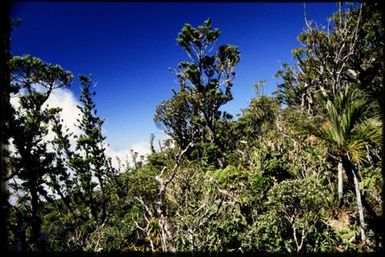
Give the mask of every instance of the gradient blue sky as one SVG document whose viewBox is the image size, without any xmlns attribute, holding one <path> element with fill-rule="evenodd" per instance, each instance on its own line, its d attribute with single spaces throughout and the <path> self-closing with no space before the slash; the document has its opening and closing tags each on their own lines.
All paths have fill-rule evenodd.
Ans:
<svg viewBox="0 0 385 257">
<path fill-rule="evenodd" d="M 267 80 L 266 93 L 270 93 L 275 90 L 277 82 L 273 77 L 283 62 L 292 63 L 291 50 L 299 45 L 297 37 L 304 27 L 304 3 L 142 3 L 72 2 L 68 3 L 52 2 L 23 2 L 14 4 L 11 16 L 22 19 L 22 24 L 12 35 L 11 50 L 14 55 L 30 54 L 51 63 L 59 64 L 64 68 L 73 72 L 75 76 L 83 73 L 90 74 L 97 83 L 95 100 L 99 115 L 106 120 L 104 125 L 109 144 L 116 149 L 124 149 L 137 142 L 148 140 L 150 133 L 154 133 L 160 138 L 163 134 L 154 126 L 153 115 L 156 107 L 161 101 L 170 97 L 172 88 L 178 88 L 174 75 L 167 69 L 176 67 L 178 62 L 188 59 L 176 42 L 176 37 L 185 22 L 197 26 L 210 16 L 214 27 L 219 27 L 222 32 L 218 45 L 228 43 L 238 46 L 241 53 L 241 60 L 236 69 L 237 74 L 233 89 L 234 100 L 227 104 L 224 109 L 235 115 L 248 105 L 250 99 L 254 96 L 253 85 L 260 80 Z M 307 16 L 319 23 L 325 23 L 328 16 L 336 10 L 336 3 L 306 3 Z M 76 79 L 70 89 L 78 99 L 80 91 Z"/>
</svg>

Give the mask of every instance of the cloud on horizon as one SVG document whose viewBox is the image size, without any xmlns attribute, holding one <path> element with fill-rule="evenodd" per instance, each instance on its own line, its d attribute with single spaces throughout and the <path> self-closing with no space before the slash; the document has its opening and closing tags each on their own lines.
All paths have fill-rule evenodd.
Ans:
<svg viewBox="0 0 385 257">
<path fill-rule="evenodd" d="M 63 121 L 64 129 L 68 128 L 70 133 L 73 133 L 73 135 L 79 135 L 81 131 L 77 126 L 77 121 L 80 117 L 80 110 L 76 107 L 81 104 L 72 91 L 66 88 L 60 88 L 52 91 L 50 96 L 44 106 L 52 108 L 57 107 L 62 108 L 61 115 Z M 150 147 L 149 143 L 147 139 L 139 139 L 138 142 L 132 144 L 123 149 L 118 149 L 113 145 L 109 143 L 108 137 L 105 142 L 107 146 L 106 154 L 112 158 L 112 163 L 116 168 L 118 164 L 117 158 L 119 158 L 123 163 L 127 161 L 130 163 L 132 162 L 131 154 L 131 150 L 138 153 L 138 157 L 142 155 L 147 156 L 150 152 Z M 16 108 L 20 107 L 19 100 L 19 96 L 16 95 L 11 97 L 11 104 Z M 54 134 L 50 131 L 46 139 L 49 141 L 54 138 Z M 75 146 L 75 139 L 71 136 L 70 142 L 73 147 Z M 102 130 L 106 133 L 105 129 Z"/>
</svg>

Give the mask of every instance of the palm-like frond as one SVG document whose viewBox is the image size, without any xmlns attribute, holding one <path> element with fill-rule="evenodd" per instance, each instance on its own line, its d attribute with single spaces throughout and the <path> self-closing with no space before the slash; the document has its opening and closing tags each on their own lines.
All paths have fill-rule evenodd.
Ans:
<svg viewBox="0 0 385 257">
<path fill-rule="evenodd" d="M 352 131 L 352 135 L 347 143 L 347 151 L 350 155 L 352 161 L 359 164 L 363 161 L 366 156 L 366 145 L 371 144 L 377 144 L 381 143 L 381 120 L 377 117 L 373 117 L 375 118 L 370 118 L 363 121 L 358 124 L 354 127 Z"/>
<path fill-rule="evenodd" d="M 341 125 L 341 118 L 340 114 L 335 106 L 332 101 L 328 101 L 326 105 L 326 108 L 328 112 L 329 120 L 326 124 L 328 124 L 321 128 L 321 134 L 326 134 L 323 136 L 321 136 L 321 138 L 326 139 L 332 143 L 336 144 L 336 146 L 341 147 L 344 143 L 344 137 L 343 128 L 339 125 Z"/>
<path fill-rule="evenodd" d="M 318 127 L 312 124 L 307 124 L 302 130 L 317 137 L 322 140 L 330 146 L 332 151 L 336 152 L 340 155 L 344 155 L 349 156 L 352 161 L 356 163 L 361 163 L 364 159 L 366 155 L 366 145 L 371 143 L 376 144 L 381 143 L 381 122 L 375 113 L 371 102 L 364 96 L 363 92 L 358 90 L 347 87 L 344 91 L 340 92 L 337 96 L 328 99 L 325 106 L 328 114 L 327 120 L 322 126 Z"/>
</svg>

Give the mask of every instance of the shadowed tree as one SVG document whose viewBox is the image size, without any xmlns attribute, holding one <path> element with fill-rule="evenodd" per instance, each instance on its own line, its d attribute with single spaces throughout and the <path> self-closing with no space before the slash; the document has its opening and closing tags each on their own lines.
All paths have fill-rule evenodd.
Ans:
<svg viewBox="0 0 385 257">
<path fill-rule="evenodd" d="M 7 236 L 8 226 L 7 228 L 8 210 L 7 203 L 9 194 L 8 193 L 8 189 L 6 184 L 3 180 L 4 177 L 8 176 L 7 162 L 8 152 L 8 141 L 10 137 L 8 124 L 12 118 L 12 111 L 10 103 L 10 96 L 11 90 L 9 78 L 9 70 L 8 61 L 10 58 L 9 47 L 10 39 L 11 23 L 9 18 L 9 14 L 11 5 L 9 0 L 6 0 L 1 3 L 0 14 L 0 22 L 2 25 L 0 28 L 0 98 L 0 170 L 0 214 L 0 248 L 4 249 L 8 248 L 6 244 L 8 240 Z"/>
<path fill-rule="evenodd" d="M 21 57 L 13 57 L 10 62 L 11 78 L 11 86 L 20 93 L 19 107 L 16 111 L 14 118 L 11 124 L 13 143 L 16 149 L 16 153 L 11 159 L 16 171 L 15 175 L 24 182 L 21 185 L 23 190 L 29 193 L 28 197 L 31 203 L 32 221 L 32 232 L 31 243 L 37 243 L 37 247 L 40 248 L 38 241 L 41 235 L 40 229 L 41 223 L 41 219 L 39 214 L 40 208 L 40 196 L 45 196 L 47 193 L 43 187 L 45 175 L 51 172 L 54 157 L 53 153 L 47 150 L 47 142 L 44 140 L 48 133 L 48 123 L 59 110 L 56 108 L 49 108 L 44 106 L 50 95 L 52 90 L 68 86 L 73 78 L 70 72 L 63 70 L 60 66 L 48 64 L 37 58 L 26 55 Z"/>
</svg>

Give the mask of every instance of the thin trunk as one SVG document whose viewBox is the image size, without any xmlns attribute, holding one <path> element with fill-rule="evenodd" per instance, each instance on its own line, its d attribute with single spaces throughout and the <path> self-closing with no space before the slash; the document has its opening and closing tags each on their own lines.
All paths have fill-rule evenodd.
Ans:
<svg viewBox="0 0 385 257">
<path fill-rule="evenodd" d="M 155 216 L 158 218 L 161 232 L 161 247 L 163 252 L 175 252 L 176 250 L 173 244 L 172 239 L 172 235 L 171 226 L 169 222 L 168 218 L 166 214 L 166 205 L 164 204 L 165 200 L 166 192 L 168 184 L 173 180 L 176 174 L 181 162 L 182 158 L 186 153 L 194 144 L 191 141 L 178 155 L 176 162 L 167 179 L 162 179 L 163 172 L 165 171 L 166 167 L 163 168 L 159 175 L 155 177 L 159 184 L 159 188 L 158 199 L 154 202 L 157 204 Z"/>
<path fill-rule="evenodd" d="M 103 223 L 106 217 L 106 194 L 104 186 L 104 182 L 101 176 L 98 176 L 99 183 L 101 188 L 102 198 L 102 221 Z"/>
<path fill-rule="evenodd" d="M 301 100 L 300 111 L 302 115 L 304 109 L 305 103 L 305 95 L 304 92 L 301 96 Z"/>
<path fill-rule="evenodd" d="M 354 184 L 355 192 L 356 196 L 356 200 L 359 217 L 360 229 L 361 239 L 363 243 L 364 243 L 366 239 L 365 233 L 366 223 L 365 225 L 364 213 L 363 209 L 362 196 L 359 187 L 359 181 L 356 174 L 354 165 L 352 163 L 349 159 L 345 158 L 342 159 L 342 160 L 344 168 L 349 180 L 349 182 Z"/>
<path fill-rule="evenodd" d="M 8 175 L 7 166 L 7 147 L 9 136 L 9 129 L 7 132 L 6 126 L 11 119 L 10 106 L 10 94 L 9 71 L 8 60 L 10 56 L 9 51 L 10 23 L 9 16 L 10 18 L 11 1 L 7 0 L 1 2 L 0 15 L 1 22 L 0 31 L 0 97 L 0 179 Z M 8 245 L 8 227 L 7 223 L 8 217 L 8 193 L 7 182 L 0 181 L 0 249 L 7 249 Z"/>
<path fill-rule="evenodd" d="M 20 252 L 23 252 L 27 250 L 26 230 L 26 228 L 28 224 L 25 220 L 23 214 L 16 210 L 17 224 L 16 229 L 16 233 L 17 243 L 16 250 Z"/>
<path fill-rule="evenodd" d="M 340 205 L 342 204 L 343 194 L 343 165 L 341 161 L 339 161 L 338 164 L 338 197 Z"/>
<path fill-rule="evenodd" d="M 354 170 L 354 168 L 352 168 L 351 172 L 352 172 L 354 183 L 356 196 L 356 200 L 358 209 L 360 225 L 361 240 L 363 244 L 364 243 L 366 239 L 365 232 L 365 228 L 366 226 L 364 218 L 363 207 L 362 203 L 361 194 L 359 187 L 359 183 L 358 179 Z"/>
<path fill-rule="evenodd" d="M 157 215 L 161 234 L 161 247 L 163 252 L 175 252 L 175 248 L 172 246 L 171 242 L 172 238 L 170 230 L 170 226 L 168 222 L 168 218 L 165 215 L 165 209 L 164 200 L 166 191 L 167 181 L 163 180 L 160 176 L 156 178 L 159 183 L 160 183 L 159 188 L 159 194 L 158 199 L 156 202 L 157 206 L 156 211 L 156 217 Z"/>
<path fill-rule="evenodd" d="M 96 207 L 94 203 L 93 192 L 92 188 L 91 190 L 90 188 L 88 193 L 89 195 L 89 202 L 90 206 L 89 206 L 91 213 L 91 217 L 96 221 L 98 220 Z M 90 187 L 91 189 L 91 186 Z"/>
<path fill-rule="evenodd" d="M 37 187 L 36 183 L 32 183 L 30 192 L 31 194 L 32 215 L 32 239 L 35 243 L 37 241 L 40 236 L 40 219 L 38 213 L 38 198 Z"/>
<path fill-rule="evenodd" d="M 381 175 L 383 181 L 382 184 L 382 192 L 381 196 L 382 200 L 382 213 L 379 226 L 379 234 L 381 235 L 382 239 L 382 247 L 384 247 L 385 243 L 385 191 L 385 103 L 382 101 L 380 104 L 381 108 L 382 128 L 382 146 L 381 153 L 380 155 L 382 160 Z M 381 96 L 382 94 L 383 100 L 385 97 L 385 86 L 383 81 L 383 88 Z M 383 70 L 383 75 L 385 75 L 384 72 Z"/>
<path fill-rule="evenodd" d="M 384 249 L 385 243 L 385 187 L 385 132 L 385 103 L 383 99 L 385 99 L 385 83 L 384 79 L 385 75 L 385 67 L 382 63 L 380 73 L 381 75 L 382 89 L 378 95 L 378 102 L 380 103 L 380 107 L 382 123 L 382 147 L 380 157 L 381 155 L 382 163 L 381 173 L 383 182 L 382 185 L 382 213 L 379 226 L 380 230 L 380 234 L 382 238 L 382 246 Z M 379 1 L 378 3 L 379 10 L 381 10 L 381 16 L 382 24 L 384 24 L 385 18 L 385 5 L 383 1 Z M 384 52 L 383 50 L 379 60 L 384 59 Z M 385 39 L 385 34 L 382 32 L 382 43 Z M 383 61 L 380 62 L 383 63 Z"/>
<path fill-rule="evenodd" d="M 89 200 L 89 206 L 91 214 L 91 215 L 95 221 L 98 221 L 97 212 L 94 200 L 94 193 L 92 185 L 92 174 L 91 170 L 90 165 L 91 164 L 87 163 L 86 171 L 85 171 L 87 176 L 89 175 L 89 178 L 87 177 L 87 188 Z M 86 153 L 85 155 L 86 159 L 88 159 L 90 158 L 88 149 L 85 149 Z"/>
</svg>

